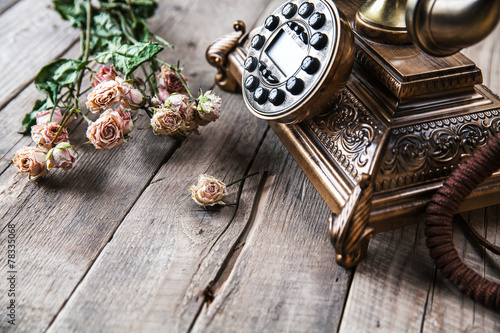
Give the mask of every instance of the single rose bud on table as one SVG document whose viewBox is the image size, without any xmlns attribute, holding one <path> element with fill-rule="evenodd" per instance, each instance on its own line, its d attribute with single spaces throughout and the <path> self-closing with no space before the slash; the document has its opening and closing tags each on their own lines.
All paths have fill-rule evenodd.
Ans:
<svg viewBox="0 0 500 333">
<path fill-rule="evenodd" d="M 52 148 L 52 143 L 57 144 L 63 142 L 69 142 L 69 136 L 67 130 L 64 128 L 61 129 L 61 127 L 57 122 L 52 122 L 41 125 L 36 125 L 32 126 L 31 131 L 31 136 L 34 142 L 38 145 L 48 150 Z"/>
<path fill-rule="evenodd" d="M 71 169 L 76 159 L 77 154 L 75 149 L 69 143 L 65 142 L 59 144 L 47 153 L 47 169 L 49 170 L 53 168 L 60 168 L 65 171 Z"/>
<path fill-rule="evenodd" d="M 216 179 L 212 176 L 204 174 L 200 174 L 197 185 L 192 185 L 189 189 L 192 199 L 199 205 L 206 207 L 207 206 L 222 205 L 225 203 L 221 200 L 227 195 L 226 186 L 222 181 Z"/>
<path fill-rule="evenodd" d="M 36 147 L 24 147 L 18 151 L 13 159 L 13 163 L 21 173 L 28 174 L 31 180 L 34 180 L 41 177 L 45 176 L 48 172 L 46 164 L 46 150 L 42 148 Z"/>
</svg>

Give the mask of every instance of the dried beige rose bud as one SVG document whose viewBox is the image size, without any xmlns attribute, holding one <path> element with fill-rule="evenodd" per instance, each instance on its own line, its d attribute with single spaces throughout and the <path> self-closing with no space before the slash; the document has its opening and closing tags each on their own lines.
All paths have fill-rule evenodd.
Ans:
<svg viewBox="0 0 500 333">
<path fill-rule="evenodd" d="M 31 180 L 33 180 L 46 175 L 48 171 L 46 165 L 46 150 L 38 147 L 24 147 L 18 151 L 13 159 L 13 163 L 21 173 L 28 174 Z"/>
<path fill-rule="evenodd" d="M 52 113 L 52 109 L 45 110 L 41 111 L 36 114 L 36 124 L 38 125 L 42 125 L 50 122 L 61 123 L 63 116 L 60 109 L 56 108 L 55 110 L 54 108 L 53 115 Z M 52 121 L 49 121 L 51 116 L 51 113 L 52 115 Z"/>
<path fill-rule="evenodd" d="M 179 129 L 182 124 L 182 118 L 180 114 L 174 111 L 170 108 L 161 107 L 156 109 L 154 114 L 151 120 L 151 125 L 155 134 L 158 135 L 171 135 L 175 133 Z"/>
<path fill-rule="evenodd" d="M 165 98 L 174 93 L 178 93 L 185 94 L 187 93 L 186 89 L 183 84 L 178 75 L 172 70 L 167 67 L 168 66 L 162 65 L 161 72 L 158 76 L 158 86 L 160 91 L 162 91 L 160 98 L 165 96 Z M 186 84 L 188 84 L 188 78 L 181 74 L 180 74 Z"/>
<path fill-rule="evenodd" d="M 189 102 L 188 96 L 180 94 L 174 94 L 170 96 L 164 103 L 165 107 L 170 108 L 181 116 L 183 122 L 180 127 L 179 131 L 181 135 L 187 135 L 188 133 L 197 130 L 198 124 L 196 117 L 196 113 L 195 104 Z"/>
<path fill-rule="evenodd" d="M 200 120 L 199 122 L 201 126 L 205 126 L 210 122 L 214 121 L 219 118 L 222 104 L 222 99 L 216 95 L 211 92 L 213 91 L 207 91 L 206 93 L 198 98 L 198 105 L 197 109 Z"/>
<path fill-rule="evenodd" d="M 67 130 L 63 127 L 60 131 L 61 126 L 57 122 L 52 122 L 41 125 L 36 125 L 32 126 L 31 131 L 31 136 L 34 142 L 38 145 L 48 150 L 52 148 L 52 143 L 56 144 L 63 142 L 69 142 L 69 138 Z M 52 141 L 58 132 L 57 138 L 52 142 Z"/>
<path fill-rule="evenodd" d="M 115 104 L 120 103 L 123 97 L 122 89 L 121 85 L 123 80 L 118 80 L 120 78 L 116 78 L 117 80 L 110 80 L 102 83 L 95 87 L 93 91 L 87 96 L 87 100 L 86 105 L 89 110 L 94 113 L 101 112 Z"/>
<path fill-rule="evenodd" d="M 198 179 L 198 183 L 195 187 L 194 185 L 189 188 L 191 195 L 192 199 L 198 204 L 202 206 L 209 206 L 220 205 L 224 204 L 221 200 L 227 195 L 226 186 L 224 183 L 218 180 L 211 176 L 205 174 L 201 174 Z"/>
<path fill-rule="evenodd" d="M 124 136 L 128 134 L 133 130 L 134 126 L 133 122 L 131 118 L 131 113 L 129 112 L 124 111 L 120 109 L 116 109 L 113 111 L 110 112 L 115 112 L 120 116 L 123 121 L 122 128 Z"/>
<path fill-rule="evenodd" d="M 70 144 L 65 142 L 66 143 L 61 143 L 47 153 L 47 169 L 49 170 L 53 168 L 60 168 L 66 171 L 71 169 L 76 159 L 77 154 L 74 148 Z"/>
<path fill-rule="evenodd" d="M 110 149 L 121 145 L 124 141 L 124 134 L 123 130 L 124 126 L 124 121 L 118 112 L 114 111 L 105 111 L 95 122 L 91 122 L 87 129 L 86 136 L 97 149 Z"/>
<path fill-rule="evenodd" d="M 163 102 L 167 100 L 170 95 L 170 93 L 168 93 L 168 91 L 164 89 L 160 89 L 158 95 L 159 99 Z"/>
<path fill-rule="evenodd" d="M 150 101 L 150 106 L 155 107 L 160 106 L 162 104 L 162 100 L 156 96 L 153 96 Z"/>
<path fill-rule="evenodd" d="M 103 65 L 98 73 L 94 75 L 94 78 L 92 83 L 92 87 L 95 87 L 106 81 L 113 80 L 116 78 L 116 74 L 113 64 L 109 67 Z"/>
<path fill-rule="evenodd" d="M 121 87 L 122 91 L 122 98 L 120 102 L 123 107 L 127 109 L 136 110 L 140 108 L 143 102 L 144 98 L 143 94 L 140 90 L 136 89 L 130 84 L 126 82 L 123 82 Z"/>
</svg>

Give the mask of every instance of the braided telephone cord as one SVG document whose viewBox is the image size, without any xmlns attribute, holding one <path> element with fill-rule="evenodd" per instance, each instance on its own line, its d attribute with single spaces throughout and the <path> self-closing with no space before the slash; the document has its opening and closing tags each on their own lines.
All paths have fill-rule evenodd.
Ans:
<svg viewBox="0 0 500 333">
<path fill-rule="evenodd" d="M 500 285 L 484 278 L 462 262 L 453 244 L 452 231 L 452 223 L 453 217 L 466 197 L 483 181 L 500 168 L 500 132 L 483 147 L 475 153 L 456 169 L 432 198 L 427 210 L 427 215 L 425 231 L 427 239 L 426 243 L 431 256 L 442 275 L 461 291 L 476 301 L 500 312 Z M 489 243 L 476 233 L 472 232 L 474 237 L 485 247 L 499 249 L 493 245 Z"/>
</svg>

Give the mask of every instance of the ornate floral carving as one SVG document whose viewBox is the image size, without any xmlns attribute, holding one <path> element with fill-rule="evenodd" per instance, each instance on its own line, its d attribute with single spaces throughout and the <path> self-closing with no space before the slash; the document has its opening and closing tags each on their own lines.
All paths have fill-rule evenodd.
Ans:
<svg viewBox="0 0 500 333">
<path fill-rule="evenodd" d="M 346 172 L 353 180 L 359 181 L 359 175 L 363 173 L 367 173 L 375 151 L 383 133 L 383 127 L 382 123 L 372 116 L 348 88 L 345 88 L 336 101 L 331 111 L 324 115 L 320 116 L 308 121 L 308 124 L 324 148 L 328 150 L 333 158 Z"/>
<path fill-rule="evenodd" d="M 477 113 L 393 129 L 388 147 L 394 147 L 386 151 L 376 183 L 376 191 L 389 190 L 418 183 L 442 178 L 447 176 L 458 166 L 461 161 L 487 142 L 489 138 L 500 131 L 500 114 L 499 109 Z"/>
<path fill-rule="evenodd" d="M 495 120 L 494 118 L 489 127 L 493 135 L 497 135 L 495 134 L 500 133 L 500 118 L 496 118 Z"/>
</svg>

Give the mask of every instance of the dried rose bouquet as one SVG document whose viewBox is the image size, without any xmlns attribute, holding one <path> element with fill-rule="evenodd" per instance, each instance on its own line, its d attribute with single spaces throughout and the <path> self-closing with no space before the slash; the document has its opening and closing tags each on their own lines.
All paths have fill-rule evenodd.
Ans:
<svg viewBox="0 0 500 333">
<path fill-rule="evenodd" d="M 196 99 L 188 88 L 188 78 L 181 74 L 180 64 L 172 65 L 162 61 L 156 57 L 165 47 L 173 47 L 167 42 L 147 29 L 147 18 L 152 17 L 158 4 L 153 0 L 53 0 L 54 8 L 63 19 L 71 21 L 73 26 L 81 30 L 81 56 L 77 59 L 58 59 L 42 68 L 35 79 L 35 87 L 46 97 L 36 102 L 32 110 L 23 120 L 24 134 L 30 134 L 37 147 L 24 147 L 16 153 L 13 162 L 21 173 L 28 174 L 31 180 L 43 177 L 51 168 L 71 169 L 77 155 L 75 148 L 70 142 L 67 127 L 74 119 L 81 116 L 89 123 L 86 133 L 89 143 L 97 149 L 110 149 L 122 145 L 134 128 L 134 120 L 141 109 L 151 118 L 150 126 L 155 134 L 181 138 L 191 133 L 199 134 L 198 128 L 216 120 L 220 115 L 222 100 L 210 91 L 200 93 Z M 84 77 L 90 77 L 91 87 L 83 89 Z M 86 97 L 85 103 L 87 115 L 80 100 L 82 96 Z"/>
</svg>

